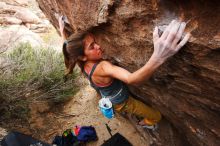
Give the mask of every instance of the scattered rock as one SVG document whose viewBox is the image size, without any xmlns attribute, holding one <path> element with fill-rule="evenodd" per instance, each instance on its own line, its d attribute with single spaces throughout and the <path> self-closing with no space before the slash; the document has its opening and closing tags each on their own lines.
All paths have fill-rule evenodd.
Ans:
<svg viewBox="0 0 220 146">
<path fill-rule="evenodd" d="M 36 1 L 31 1 L 30 4 L 32 8 L 31 9 L 30 11 L 28 7 L 27 8 L 28 0 L 2 0 L 0 3 L 0 26 L 5 26 L 1 28 L 0 29 L 0 37 L 1 35 L 0 42 L 0 51 L 5 50 L 2 48 L 10 48 L 16 44 L 20 42 L 26 42 L 30 41 L 30 44 L 31 42 L 33 46 L 39 46 L 41 42 L 42 43 L 43 43 L 42 39 L 39 37 L 46 33 L 47 36 L 49 32 L 50 31 L 52 26 L 45 16 L 37 6 L 37 5 Z M 35 34 L 39 34 L 39 36 L 37 35 Z M 18 26 L 21 25 L 23 26 Z M 3 29 L 6 28 L 8 29 Z"/>
<path fill-rule="evenodd" d="M 45 24 L 37 24 L 39 25 L 35 24 L 30 24 L 30 30 L 34 31 L 32 32 L 41 33 L 45 33 L 49 32 L 49 26 Z"/>
<path fill-rule="evenodd" d="M 27 23 L 38 23 L 36 24 L 40 23 L 40 21 L 39 17 L 29 10 L 27 9 L 20 9 L 22 10 L 17 10 L 17 11 L 14 15 L 15 17 L 22 20 L 22 22 Z"/>
<path fill-rule="evenodd" d="M 11 5 L 20 6 L 27 6 L 28 4 L 28 0 L 1 0 L 1 1 Z"/>
<path fill-rule="evenodd" d="M 45 14 L 40 11 L 37 11 L 36 14 L 40 19 L 47 19 L 45 15 L 43 15 Z"/>
<path fill-rule="evenodd" d="M 28 6 L 28 0 L 13 0 L 20 6 Z"/>
<path fill-rule="evenodd" d="M 0 5 L 1 6 L 2 6 L 4 7 L 0 9 L 0 15 L 1 13 L 0 17 L 1 15 L 6 16 L 4 15 L 8 16 L 11 16 L 15 14 L 17 9 L 19 8 L 16 7 L 7 5 L 3 6 L 5 5 Z"/>
<path fill-rule="evenodd" d="M 6 25 L 17 24 L 18 25 L 22 23 L 22 20 L 18 19 L 14 17 L 0 17 L 0 24 Z"/>
</svg>

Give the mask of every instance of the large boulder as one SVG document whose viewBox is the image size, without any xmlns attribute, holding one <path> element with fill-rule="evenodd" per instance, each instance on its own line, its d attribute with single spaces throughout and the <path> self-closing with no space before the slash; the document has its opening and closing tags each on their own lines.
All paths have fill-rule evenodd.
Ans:
<svg viewBox="0 0 220 146">
<path fill-rule="evenodd" d="M 21 9 L 16 11 L 16 13 L 14 15 L 15 17 L 22 20 L 22 22 L 27 23 L 40 23 L 40 20 L 38 16 L 29 10 L 25 8 L 23 8 Z"/>
<path fill-rule="evenodd" d="M 0 52 L 7 51 L 5 50 L 10 49 L 16 46 L 21 43 L 30 43 L 33 47 L 37 47 L 42 46 L 43 42 L 43 41 L 40 37 L 40 36 L 34 33 L 24 26 L 17 25 L 13 25 L 8 27 L 2 28 L 0 28 Z"/>
<path fill-rule="evenodd" d="M 65 0 L 61 1 L 57 0 L 37 0 L 41 9 L 56 28 L 58 28 L 58 23 L 56 15 L 65 15 L 68 19 L 73 32 L 81 31 L 92 30 L 96 33 L 98 41 L 106 51 L 106 57 L 114 60 L 120 65 L 132 72 L 136 70 L 145 64 L 151 55 L 153 50 L 152 37 L 152 31 L 155 26 L 162 26 L 166 25 L 173 19 L 180 19 L 187 22 L 187 31 L 192 33 L 192 37 L 187 45 L 177 54 L 160 67 L 151 78 L 141 86 L 134 86 L 130 87 L 131 91 L 141 100 L 158 108 L 162 113 L 170 128 L 166 131 L 166 126 L 154 134 L 157 140 L 154 145 L 169 145 L 216 146 L 220 145 L 220 66 L 220 2 L 217 0 L 208 1 L 200 0 L 187 0 L 189 1 L 167 0 L 128 0 L 124 1 L 116 0 L 77 0 L 69 1 Z"/>
</svg>

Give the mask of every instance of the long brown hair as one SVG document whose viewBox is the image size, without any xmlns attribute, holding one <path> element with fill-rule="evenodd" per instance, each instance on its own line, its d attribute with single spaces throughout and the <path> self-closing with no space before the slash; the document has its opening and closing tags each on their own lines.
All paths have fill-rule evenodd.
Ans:
<svg viewBox="0 0 220 146">
<path fill-rule="evenodd" d="M 83 40 L 85 36 L 88 33 L 77 33 L 72 35 L 64 42 L 63 47 L 64 60 L 66 68 L 67 69 L 65 73 L 65 77 L 69 74 L 71 74 L 72 73 L 74 68 L 76 64 L 80 67 L 81 71 L 83 71 L 84 65 L 84 61 L 80 60 L 80 57 L 84 56 L 84 44 Z"/>
</svg>

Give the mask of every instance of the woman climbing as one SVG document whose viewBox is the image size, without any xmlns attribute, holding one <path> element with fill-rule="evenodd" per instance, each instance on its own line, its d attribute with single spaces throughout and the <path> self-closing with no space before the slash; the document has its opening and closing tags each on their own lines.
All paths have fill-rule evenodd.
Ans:
<svg viewBox="0 0 220 146">
<path fill-rule="evenodd" d="M 115 111 L 120 112 L 125 112 L 130 113 L 143 118 L 139 123 L 141 125 L 145 127 L 150 129 L 154 129 L 156 124 L 160 121 L 161 115 L 159 111 L 150 107 L 139 101 L 135 99 L 129 94 L 126 84 L 132 85 L 141 83 L 146 80 L 150 78 L 157 68 L 162 64 L 170 57 L 179 51 L 181 47 L 185 45 L 189 38 L 190 34 L 186 34 L 182 40 L 181 40 L 186 24 L 185 22 L 181 22 L 174 20 L 169 24 L 161 36 L 159 36 L 158 31 L 158 27 L 155 27 L 153 34 L 154 51 L 152 55 L 146 64 L 142 67 L 136 71 L 132 73 L 123 68 L 114 65 L 108 61 L 102 59 L 103 51 L 100 45 L 96 41 L 94 35 L 90 33 L 71 36 L 71 38 L 65 38 L 65 30 L 63 20 L 59 19 L 61 35 L 66 39 L 63 46 L 63 52 L 66 66 L 67 70 L 66 75 L 71 74 L 76 64 L 80 67 L 81 71 L 87 76 L 90 82 L 92 87 L 96 89 L 101 95 L 103 97 L 109 98 L 113 105 Z"/>
</svg>

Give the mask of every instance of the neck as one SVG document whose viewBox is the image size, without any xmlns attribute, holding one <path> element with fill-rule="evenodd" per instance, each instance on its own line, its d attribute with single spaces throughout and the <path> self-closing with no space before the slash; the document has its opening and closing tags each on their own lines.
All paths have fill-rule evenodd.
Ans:
<svg viewBox="0 0 220 146">
<path fill-rule="evenodd" d="M 92 66 L 97 63 L 101 61 L 99 60 L 93 61 L 89 60 L 91 61 L 86 61 L 85 63 L 85 67 L 88 66 L 88 67 Z"/>
</svg>

